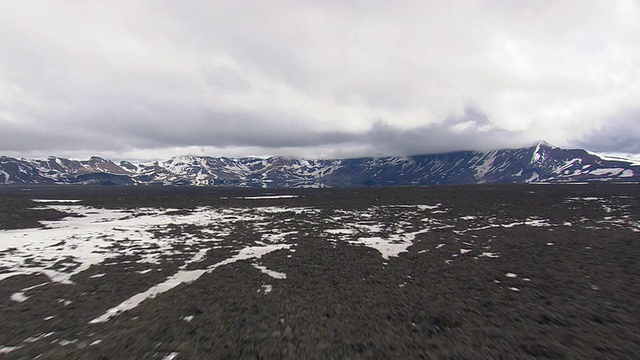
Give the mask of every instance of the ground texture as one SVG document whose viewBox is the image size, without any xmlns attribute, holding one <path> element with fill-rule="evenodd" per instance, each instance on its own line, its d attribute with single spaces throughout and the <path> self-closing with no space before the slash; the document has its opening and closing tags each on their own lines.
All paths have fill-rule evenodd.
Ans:
<svg viewBox="0 0 640 360">
<path fill-rule="evenodd" d="M 640 349 L 640 188 L 636 185 L 490 185 L 359 189 L 268 190 L 177 187 L 0 187 L 0 300 L 0 359 L 280 359 L 320 358 L 513 359 L 637 359 Z"/>
</svg>

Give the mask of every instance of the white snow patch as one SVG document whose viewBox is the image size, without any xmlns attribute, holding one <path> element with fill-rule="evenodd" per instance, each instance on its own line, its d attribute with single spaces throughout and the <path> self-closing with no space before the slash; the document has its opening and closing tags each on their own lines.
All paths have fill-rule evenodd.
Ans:
<svg viewBox="0 0 640 360">
<path fill-rule="evenodd" d="M 488 225 L 474 228 L 469 228 L 465 230 L 459 231 L 455 231 L 456 233 L 461 234 L 462 234 L 469 231 L 477 231 L 484 230 L 492 228 L 500 227 L 502 225 L 496 224 L 492 224 Z M 519 223 L 517 224 L 521 224 L 523 223 Z M 514 226 L 516 225 L 512 225 L 510 226 Z"/>
<path fill-rule="evenodd" d="M 592 152 L 590 151 L 585 151 L 590 154 L 598 157 L 604 160 L 611 161 L 620 161 L 625 162 L 631 165 L 640 165 L 640 155 L 636 154 L 622 153 L 607 153 L 605 154 Z"/>
<path fill-rule="evenodd" d="M 529 226 L 538 227 L 544 227 L 551 226 L 548 222 L 547 220 L 541 219 L 529 219 L 525 220 L 525 225 Z"/>
<path fill-rule="evenodd" d="M 162 360 L 175 360 L 179 354 L 178 352 L 172 352 L 164 356 Z"/>
<path fill-rule="evenodd" d="M 563 165 L 557 168 L 553 171 L 554 173 L 559 174 L 564 172 L 565 175 L 568 175 L 570 172 L 569 168 L 570 168 L 576 164 L 576 163 L 581 164 L 582 159 L 578 158 L 574 158 L 574 159 L 566 161 Z M 572 175 L 577 175 L 581 173 L 581 171 L 576 169 Z"/>
<path fill-rule="evenodd" d="M 189 316 L 185 316 L 182 318 L 184 321 L 191 322 L 194 318 L 195 316 L 193 315 L 187 315 Z"/>
<path fill-rule="evenodd" d="M 304 207 L 277 207 L 273 206 L 271 207 L 258 207 L 254 209 L 260 213 L 273 214 L 292 212 L 296 214 L 309 213 L 319 211 L 316 209 Z"/>
<path fill-rule="evenodd" d="M 15 293 L 10 296 L 10 299 L 17 302 L 22 302 L 26 301 L 29 297 L 25 295 L 25 292 L 29 291 L 36 288 L 43 286 L 48 284 L 48 282 L 44 282 L 46 283 L 42 283 L 28 287 L 21 289 L 21 291 Z"/>
<path fill-rule="evenodd" d="M 528 183 L 531 182 L 535 182 L 539 180 L 539 175 L 538 173 L 534 171 L 531 176 L 527 179 L 524 181 Z"/>
<path fill-rule="evenodd" d="M 482 164 L 478 165 L 474 167 L 475 173 L 475 179 L 481 179 L 487 174 L 493 171 L 493 164 L 496 159 L 497 151 L 492 151 L 487 153 Z"/>
<path fill-rule="evenodd" d="M 511 273 L 506 273 L 505 276 L 511 278 L 516 278 L 517 276 L 517 274 Z"/>
<path fill-rule="evenodd" d="M 621 177 L 633 177 L 634 175 L 634 171 L 630 169 L 626 169 L 618 176 Z"/>
<path fill-rule="evenodd" d="M 252 200 L 263 199 L 282 199 L 295 198 L 300 197 L 297 195 L 266 195 L 262 196 L 253 196 L 239 197 L 238 199 Z"/>
<path fill-rule="evenodd" d="M 534 152 L 530 161 L 530 164 L 532 164 L 538 161 L 543 158 L 544 153 L 541 153 L 541 144 L 539 143 L 534 151 Z"/>
<path fill-rule="evenodd" d="M 83 200 L 71 199 L 31 199 L 31 201 L 39 203 L 77 203 L 82 201 Z"/>
<path fill-rule="evenodd" d="M 21 303 L 27 300 L 29 298 L 23 293 L 25 292 L 16 292 L 11 295 L 10 298 L 13 301 Z"/>
<path fill-rule="evenodd" d="M 515 287 L 509 287 L 509 291 L 510 290 L 518 292 L 520 291 L 520 289 Z"/>
<path fill-rule="evenodd" d="M 580 200 L 587 201 L 597 201 L 601 200 L 600 198 L 596 197 L 571 197 L 567 199 L 569 200 L 573 200 L 580 201 Z"/>
<path fill-rule="evenodd" d="M 264 292 L 262 293 L 267 294 L 271 292 L 273 288 L 272 285 L 266 284 L 260 286 L 262 287 L 257 291 L 260 292 Z"/>
<path fill-rule="evenodd" d="M 489 252 L 483 252 L 483 253 L 478 256 L 480 257 L 484 257 L 495 258 L 499 258 L 499 255 L 495 253 Z"/>
<path fill-rule="evenodd" d="M 276 279 L 286 279 L 287 277 L 285 273 L 283 273 L 271 270 L 264 266 L 260 265 L 254 263 L 253 266 L 257 269 L 261 271 L 263 273 L 272 277 Z"/>
<path fill-rule="evenodd" d="M 439 208 L 439 207 L 443 204 L 439 203 L 435 205 L 417 205 L 417 208 L 422 211 L 429 210 L 434 210 Z"/>
<path fill-rule="evenodd" d="M 374 237 L 364 237 L 354 241 L 349 241 L 349 243 L 363 245 L 378 250 L 383 258 L 383 259 L 387 260 L 391 257 L 396 257 L 403 252 L 407 252 L 407 248 L 411 246 L 417 235 L 427 232 L 429 229 L 424 229 L 416 232 L 391 234 L 388 238 Z"/>
<path fill-rule="evenodd" d="M 602 175 L 609 175 L 614 176 L 619 174 L 623 172 L 625 169 L 621 168 L 604 168 L 600 169 L 597 169 L 590 171 L 590 174 L 599 176 Z"/>
<path fill-rule="evenodd" d="M 6 172 L 2 170 L 0 170 L 0 174 L 4 175 L 3 176 L 3 178 L 2 183 L 6 183 L 4 184 L 10 183 L 9 178 L 10 180 L 10 175 Z"/>
<path fill-rule="evenodd" d="M 66 340 L 62 339 L 64 340 L 59 340 L 58 342 L 61 346 L 65 346 L 73 344 L 77 342 L 78 341 L 77 339 L 71 340 Z"/>
<path fill-rule="evenodd" d="M 460 249 L 460 253 L 463 254 L 471 252 L 473 250 L 467 249 Z"/>
<path fill-rule="evenodd" d="M 22 347 L 23 346 L 0 346 L 0 354 L 4 354 L 9 353 L 18 349 Z"/>
<path fill-rule="evenodd" d="M 549 224 L 547 220 L 539 219 L 530 219 L 530 218 L 520 222 L 515 222 L 507 224 L 501 224 L 500 226 L 504 228 L 510 228 L 516 226 L 523 225 L 537 227 L 547 227 L 552 225 L 550 224 Z"/>
<path fill-rule="evenodd" d="M 73 304 L 73 301 L 66 299 L 61 298 L 56 300 L 58 301 L 58 302 L 63 304 L 63 306 L 67 306 L 71 304 L 72 302 Z"/>
</svg>

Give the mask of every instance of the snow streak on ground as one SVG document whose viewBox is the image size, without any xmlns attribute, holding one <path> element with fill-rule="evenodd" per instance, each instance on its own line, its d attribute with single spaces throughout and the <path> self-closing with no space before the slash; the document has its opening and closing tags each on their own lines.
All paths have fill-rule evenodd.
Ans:
<svg viewBox="0 0 640 360">
<path fill-rule="evenodd" d="M 253 196 L 239 197 L 239 199 L 251 200 L 266 199 L 285 199 L 296 198 L 299 196 L 295 195 L 266 195 L 262 196 Z"/>
<path fill-rule="evenodd" d="M 277 250 L 290 248 L 292 244 L 278 244 L 276 245 L 271 245 L 255 247 L 247 247 L 243 249 L 237 254 L 216 264 L 209 266 L 204 269 L 192 270 L 182 270 L 167 279 L 163 282 L 154 286 L 146 291 L 142 293 L 137 294 L 118 305 L 108 310 L 105 314 L 90 321 L 90 323 L 99 323 L 104 322 L 124 311 L 132 309 L 136 307 L 143 301 L 149 298 L 152 298 L 161 293 L 168 291 L 177 286 L 183 283 L 190 283 L 196 280 L 203 275 L 211 272 L 220 266 L 226 265 L 241 260 L 255 258 L 259 258 L 266 254 Z"/>
</svg>

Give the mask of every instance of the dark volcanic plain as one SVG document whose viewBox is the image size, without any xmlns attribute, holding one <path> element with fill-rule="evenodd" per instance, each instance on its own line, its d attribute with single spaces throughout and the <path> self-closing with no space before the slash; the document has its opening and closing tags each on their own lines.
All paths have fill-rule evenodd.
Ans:
<svg viewBox="0 0 640 360">
<path fill-rule="evenodd" d="M 23 271 L 0 281 L 0 359 L 371 359 L 637 359 L 640 352 L 640 191 L 639 185 L 491 185 L 339 189 L 274 190 L 192 187 L 0 186 L 0 229 L 0 243 L 0 275 Z M 1 242 L 5 237 L 50 221 L 36 236 L 80 217 L 75 208 L 122 211 L 122 219 L 105 221 L 128 235 L 118 240 L 118 229 L 99 236 L 59 241 L 60 259 L 38 258 L 43 248 L 7 248 Z M 92 322 L 119 304 L 181 272 L 206 270 L 191 282 L 182 283 L 113 316 Z M 99 250 L 106 259 L 77 272 L 83 260 L 73 258 L 73 247 L 94 241 L 109 245 Z M 271 249 L 262 255 L 224 262 L 251 246 Z M 72 275 L 67 282 L 53 279 L 35 270 L 41 267 Z M 134 230 L 118 222 L 148 218 L 148 224 Z M 75 199 L 78 203 L 36 202 L 32 199 Z M 166 217 L 166 224 L 150 224 Z M 157 239 L 158 246 L 142 239 Z M 150 253 L 156 261 L 143 260 Z"/>
</svg>

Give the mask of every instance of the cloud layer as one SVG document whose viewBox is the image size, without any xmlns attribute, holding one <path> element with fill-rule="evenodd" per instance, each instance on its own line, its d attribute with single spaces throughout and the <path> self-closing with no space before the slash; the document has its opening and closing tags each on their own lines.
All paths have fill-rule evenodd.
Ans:
<svg viewBox="0 0 640 360">
<path fill-rule="evenodd" d="M 247 2 L 233 1 L 50 2 L 46 1 L 0 2 L 0 145 L 2 154 L 37 155 L 57 154 L 82 156 L 98 154 L 120 157 L 152 158 L 188 153 L 215 155 L 298 155 L 314 157 L 409 154 L 519 146 L 543 139 L 560 146 L 580 146 L 601 151 L 640 152 L 640 53 L 636 48 L 640 33 L 640 1 L 459 1 L 453 2 L 411 1 L 399 3 L 372 1 Z"/>
</svg>

